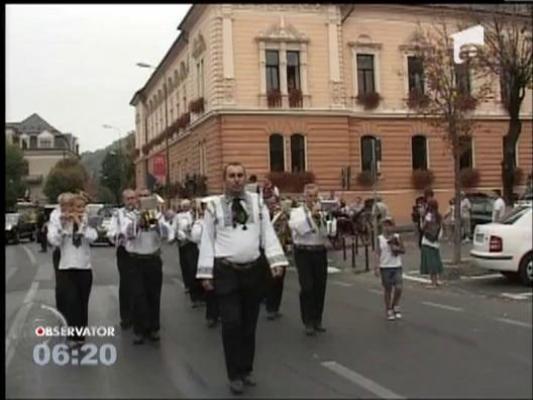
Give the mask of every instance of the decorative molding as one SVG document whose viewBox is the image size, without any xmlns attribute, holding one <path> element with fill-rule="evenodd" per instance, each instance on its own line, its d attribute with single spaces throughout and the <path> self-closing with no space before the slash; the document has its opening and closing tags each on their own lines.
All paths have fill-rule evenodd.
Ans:
<svg viewBox="0 0 533 400">
<path fill-rule="evenodd" d="M 192 53 L 193 58 L 197 59 L 206 49 L 207 47 L 203 36 L 200 32 L 197 37 L 193 39 L 192 48 Z"/>
<path fill-rule="evenodd" d="M 306 34 L 301 33 L 295 28 L 290 24 L 286 24 L 285 19 L 281 14 L 279 23 L 272 25 L 267 29 L 260 32 L 258 36 L 255 37 L 256 41 L 273 42 L 296 43 L 309 43 L 309 39 Z"/>
<path fill-rule="evenodd" d="M 383 46 L 382 43 L 374 42 L 351 41 L 350 41 L 347 43 L 349 47 L 353 48 L 362 49 L 366 49 L 366 48 L 374 50 L 381 50 Z"/>
</svg>

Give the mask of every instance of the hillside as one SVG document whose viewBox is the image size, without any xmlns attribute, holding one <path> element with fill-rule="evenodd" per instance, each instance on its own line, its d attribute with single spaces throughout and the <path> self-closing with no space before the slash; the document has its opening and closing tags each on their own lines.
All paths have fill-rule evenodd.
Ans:
<svg viewBox="0 0 533 400">
<path fill-rule="evenodd" d="M 90 175 L 97 180 L 98 180 L 100 173 L 101 166 L 104 160 L 106 154 L 113 149 L 117 149 L 119 141 L 117 140 L 104 148 L 93 151 L 84 152 L 80 155 L 82 164 L 85 166 Z M 127 141 L 133 139 L 133 134 L 131 134 L 126 137 L 121 139 L 121 144 L 123 149 L 127 147 Z"/>
</svg>

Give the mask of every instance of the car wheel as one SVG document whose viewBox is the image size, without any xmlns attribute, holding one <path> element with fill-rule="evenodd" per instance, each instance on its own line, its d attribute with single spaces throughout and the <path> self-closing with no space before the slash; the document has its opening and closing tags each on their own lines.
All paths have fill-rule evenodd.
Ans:
<svg viewBox="0 0 533 400">
<path fill-rule="evenodd" d="M 519 268 L 519 274 L 521 282 L 525 285 L 530 286 L 533 284 L 533 253 L 530 252 L 523 257 L 520 263 Z"/>
</svg>

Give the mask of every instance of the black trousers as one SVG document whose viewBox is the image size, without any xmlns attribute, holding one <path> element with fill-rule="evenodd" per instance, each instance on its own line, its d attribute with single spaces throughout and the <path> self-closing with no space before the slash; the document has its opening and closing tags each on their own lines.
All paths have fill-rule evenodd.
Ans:
<svg viewBox="0 0 533 400">
<path fill-rule="evenodd" d="M 182 273 L 182 276 L 185 287 L 189 289 L 189 294 L 192 302 L 200 301 L 204 299 L 204 294 L 201 281 L 196 279 L 197 267 L 199 252 L 197 244 L 189 241 L 187 244 L 179 247 L 180 261 Z"/>
<path fill-rule="evenodd" d="M 238 270 L 229 265 L 221 263 L 219 259 L 215 259 L 214 270 L 214 285 L 220 311 L 222 326 L 222 335 L 226 366 L 228 379 L 233 380 L 242 377 L 252 372 L 255 352 L 255 334 L 261 299 L 264 294 L 264 273 L 262 265 L 257 261 L 252 268 L 244 270 Z"/>
<path fill-rule="evenodd" d="M 133 301 L 131 291 L 131 278 L 133 267 L 132 263 L 129 257 L 129 255 L 124 246 L 118 246 L 116 252 L 117 262 L 117 266 L 119 274 L 119 309 L 121 322 L 126 323 L 132 323 L 133 305 L 132 307 Z"/>
<path fill-rule="evenodd" d="M 220 316 L 220 312 L 217 297 L 214 291 L 206 291 L 204 296 L 206 303 L 206 319 L 209 320 L 218 320 Z"/>
<path fill-rule="evenodd" d="M 286 272 L 284 268 L 283 276 L 278 277 L 274 277 L 268 272 L 267 279 L 268 285 L 266 290 L 265 303 L 267 312 L 278 312 L 280 307 L 282 296 L 284 284 L 285 274 Z"/>
<path fill-rule="evenodd" d="M 48 245 L 47 236 L 47 229 L 44 229 L 44 231 L 41 227 L 41 229 L 38 229 L 37 237 L 39 242 L 41 246 L 41 251 L 46 252 L 47 250 Z"/>
<path fill-rule="evenodd" d="M 53 265 L 56 284 L 55 287 L 55 293 L 56 307 L 58 311 L 62 312 L 61 310 L 65 308 L 63 306 L 62 308 L 61 297 L 61 293 L 59 289 L 58 282 L 58 277 L 57 275 L 59 267 L 61 253 L 59 247 L 54 247 L 54 249 L 52 253 L 52 259 Z"/>
<path fill-rule="evenodd" d="M 88 326 L 88 308 L 89 298 L 91 290 L 93 277 L 90 269 L 66 269 L 57 271 L 57 280 L 56 284 L 61 297 L 63 301 L 59 310 L 65 317 L 69 326 L 80 328 Z M 71 339 L 83 341 L 84 337 L 76 334 Z"/>
<path fill-rule="evenodd" d="M 130 257 L 132 268 L 131 281 L 133 316 L 133 321 L 134 333 L 138 335 L 147 335 L 160 329 L 160 304 L 162 284 L 162 262 L 159 255 L 139 256 L 130 253 Z"/>
<path fill-rule="evenodd" d="M 294 248 L 294 257 L 300 285 L 300 304 L 301 318 L 304 325 L 309 326 L 320 325 L 322 321 L 327 279 L 327 253 L 326 249 L 316 251 L 314 250 L 303 250 Z"/>
</svg>

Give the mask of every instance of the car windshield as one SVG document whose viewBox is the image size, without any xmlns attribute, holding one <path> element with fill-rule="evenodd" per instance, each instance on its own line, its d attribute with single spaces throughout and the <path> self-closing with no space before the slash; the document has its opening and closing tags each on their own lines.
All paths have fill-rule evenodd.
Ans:
<svg viewBox="0 0 533 400">
<path fill-rule="evenodd" d="M 20 215 L 18 214 L 6 214 L 5 217 L 5 223 L 8 224 L 16 224 L 18 220 Z"/>
<path fill-rule="evenodd" d="M 518 207 L 512 210 L 511 211 L 510 213 L 505 216 L 501 223 L 507 225 L 511 225 L 515 223 L 517 221 L 531 209 L 531 207 Z"/>
</svg>

